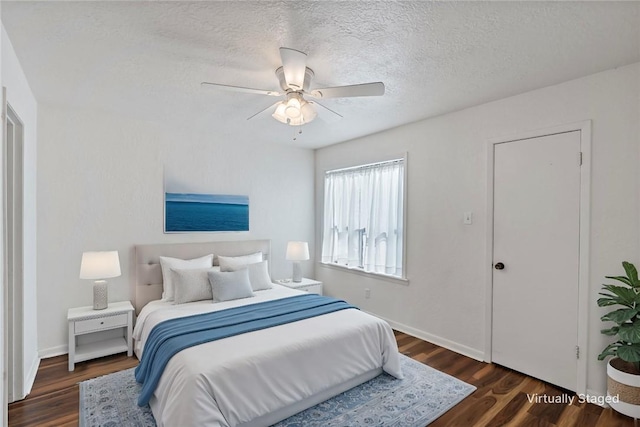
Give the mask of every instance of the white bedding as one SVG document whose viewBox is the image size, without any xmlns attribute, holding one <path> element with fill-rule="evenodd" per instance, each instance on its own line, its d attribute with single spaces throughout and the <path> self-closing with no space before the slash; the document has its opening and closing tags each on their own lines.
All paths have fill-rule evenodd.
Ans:
<svg viewBox="0 0 640 427">
<path fill-rule="evenodd" d="M 173 357 L 167 365 L 150 403 L 158 426 L 240 426 L 263 425 L 277 421 L 268 416 L 288 407 L 294 407 L 297 402 L 314 402 L 314 396 L 320 396 L 355 378 L 364 378 L 382 368 L 391 375 L 401 378 L 397 346 L 392 330 L 386 322 L 355 309 L 348 309 L 263 330 L 235 336 L 185 349 Z M 153 327 L 163 320 L 297 295 L 298 291 L 274 284 L 273 289 L 256 292 L 256 297 L 218 303 L 203 301 L 179 305 L 158 301 L 150 303 L 142 310 L 135 326 L 136 354 L 142 356 L 145 341 Z"/>
</svg>

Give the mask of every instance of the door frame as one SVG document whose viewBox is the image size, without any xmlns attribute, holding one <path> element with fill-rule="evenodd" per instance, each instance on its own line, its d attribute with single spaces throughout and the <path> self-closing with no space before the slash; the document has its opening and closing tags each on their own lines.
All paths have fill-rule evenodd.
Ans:
<svg viewBox="0 0 640 427">
<path fill-rule="evenodd" d="M 495 145 L 510 142 L 576 131 L 580 131 L 580 150 L 582 154 L 582 165 L 580 169 L 580 214 L 579 237 L 578 308 L 578 317 L 577 344 L 580 350 L 580 356 L 577 360 L 577 378 L 576 393 L 586 394 L 589 287 L 590 221 L 591 157 L 591 120 L 579 122 L 519 133 L 508 137 L 500 137 L 489 140 L 486 145 L 487 165 L 487 194 L 486 215 L 485 292 L 485 343 L 484 360 L 490 363 L 492 359 L 492 325 L 493 303 L 493 245 L 494 203 L 494 153 Z"/>
<path fill-rule="evenodd" d="M 6 386 L 6 398 L 9 403 L 24 399 L 26 394 L 24 388 L 24 358 L 23 349 L 24 345 L 23 276 L 24 272 L 23 241 L 24 229 L 23 225 L 24 209 L 24 124 L 15 111 L 6 100 L 6 93 L 3 87 L 3 115 L 4 141 L 2 149 L 2 167 L 4 172 L 2 177 L 3 235 L 3 274 L 2 279 L 4 291 L 4 328 L 5 338 L 4 363 L 7 369 Z M 9 126 L 12 130 L 12 134 L 9 138 Z"/>
</svg>

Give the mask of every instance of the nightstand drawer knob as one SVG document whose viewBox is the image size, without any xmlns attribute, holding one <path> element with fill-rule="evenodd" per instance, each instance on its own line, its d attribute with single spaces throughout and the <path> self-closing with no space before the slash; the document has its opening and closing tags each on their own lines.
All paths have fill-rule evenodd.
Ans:
<svg viewBox="0 0 640 427">
<path fill-rule="evenodd" d="M 78 320 L 74 322 L 74 330 L 76 334 L 88 333 L 99 330 L 105 330 L 127 326 L 128 318 L 128 313 L 121 313 L 123 314 L 112 315 L 100 318 Z"/>
</svg>

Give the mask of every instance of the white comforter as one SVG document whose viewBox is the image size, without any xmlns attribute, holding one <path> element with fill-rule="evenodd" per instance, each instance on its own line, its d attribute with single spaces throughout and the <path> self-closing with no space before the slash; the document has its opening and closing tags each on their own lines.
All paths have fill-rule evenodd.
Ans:
<svg viewBox="0 0 640 427">
<path fill-rule="evenodd" d="M 358 310 L 348 309 L 263 330 L 244 334 L 185 349 L 173 357 L 166 366 L 150 404 L 159 427 L 188 426 L 232 426 L 260 424 L 266 415 L 322 393 L 331 388 L 381 367 L 388 373 L 398 378 L 402 378 L 394 333 L 386 322 Z M 207 301 L 178 305 L 159 301 L 148 304 L 138 317 L 134 332 L 138 357 L 142 356 L 145 341 L 154 325 L 167 319 L 297 295 L 298 291 L 274 284 L 274 289 L 256 292 L 256 297 L 213 304 Z"/>
</svg>

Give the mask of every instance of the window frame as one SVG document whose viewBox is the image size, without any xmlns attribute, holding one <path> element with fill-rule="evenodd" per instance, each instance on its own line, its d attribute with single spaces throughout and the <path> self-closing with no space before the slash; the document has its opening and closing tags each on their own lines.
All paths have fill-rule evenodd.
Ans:
<svg viewBox="0 0 640 427">
<path fill-rule="evenodd" d="M 399 276 L 377 272 L 367 271 L 360 267 L 350 266 L 326 262 L 323 262 L 320 256 L 319 264 L 321 267 L 343 271 L 367 277 L 371 277 L 382 280 L 405 285 L 409 285 L 409 277 L 407 267 L 407 232 L 406 232 L 408 213 L 408 152 L 404 152 L 394 155 L 390 155 L 378 156 L 361 161 L 355 162 L 351 162 L 334 167 L 325 168 L 322 173 L 322 211 L 320 232 L 319 247 L 322 248 L 324 236 L 324 226 L 325 202 L 324 195 L 326 183 L 326 175 L 331 172 L 348 169 L 364 167 L 381 163 L 391 162 L 395 160 L 403 160 L 403 219 L 402 230 L 403 234 L 402 239 L 402 276 Z"/>
</svg>

